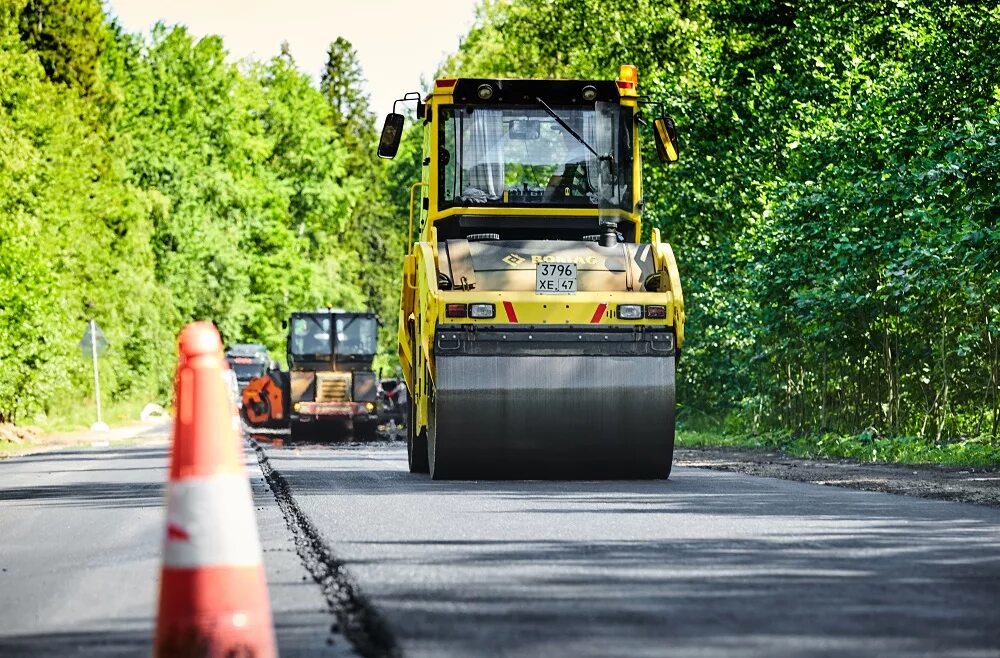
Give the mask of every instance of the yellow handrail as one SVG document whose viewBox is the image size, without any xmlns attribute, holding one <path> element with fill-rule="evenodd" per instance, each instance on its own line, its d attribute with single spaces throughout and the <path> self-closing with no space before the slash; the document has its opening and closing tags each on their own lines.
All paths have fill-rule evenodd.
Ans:
<svg viewBox="0 0 1000 658">
<path fill-rule="evenodd" d="M 414 200 L 415 192 L 418 187 L 427 187 L 430 185 L 425 182 L 418 182 L 411 185 L 410 192 L 409 215 L 409 224 L 407 250 L 407 254 L 412 254 L 413 246 L 414 206 Z"/>
</svg>

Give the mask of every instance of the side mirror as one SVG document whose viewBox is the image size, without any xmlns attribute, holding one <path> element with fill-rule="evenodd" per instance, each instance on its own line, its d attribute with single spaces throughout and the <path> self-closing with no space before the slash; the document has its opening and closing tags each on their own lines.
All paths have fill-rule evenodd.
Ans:
<svg viewBox="0 0 1000 658">
<path fill-rule="evenodd" d="M 288 328 L 288 322 L 286 319 L 282 319 L 281 323 L 281 327 L 283 330 Z"/>
<path fill-rule="evenodd" d="M 675 123 L 671 117 L 661 117 L 654 120 L 654 134 L 658 156 L 661 162 L 668 163 L 672 163 L 678 161 L 679 157 L 679 147 Z"/>
<path fill-rule="evenodd" d="M 395 157 L 399 147 L 403 130 L 404 118 L 402 114 L 392 113 L 387 115 L 382 131 L 377 153 L 380 158 L 391 159 Z"/>
</svg>

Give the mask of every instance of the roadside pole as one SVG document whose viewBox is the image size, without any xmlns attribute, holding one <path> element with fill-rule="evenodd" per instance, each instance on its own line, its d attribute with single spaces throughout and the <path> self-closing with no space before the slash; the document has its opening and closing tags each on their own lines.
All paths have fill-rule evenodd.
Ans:
<svg viewBox="0 0 1000 658">
<path fill-rule="evenodd" d="M 94 432 L 105 432 L 110 429 L 102 420 L 101 398 L 98 362 L 99 352 L 106 347 L 107 342 L 95 320 L 91 319 L 88 324 L 80 344 L 81 351 L 89 349 L 93 367 L 95 395 L 96 399 L 97 421 L 89 428 Z"/>
<path fill-rule="evenodd" d="M 91 348 L 93 367 L 95 386 L 97 421 L 96 425 L 100 428 L 107 428 L 102 420 L 101 401 L 101 396 L 99 380 L 99 374 L 97 348 L 97 340 L 91 340 Z M 95 327 L 96 323 L 94 319 L 90 319 L 90 325 L 91 335 L 96 336 Z"/>
</svg>

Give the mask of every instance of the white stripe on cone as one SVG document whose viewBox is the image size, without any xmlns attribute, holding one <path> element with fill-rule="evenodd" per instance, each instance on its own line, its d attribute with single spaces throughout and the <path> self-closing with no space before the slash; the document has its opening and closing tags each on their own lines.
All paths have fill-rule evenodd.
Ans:
<svg viewBox="0 0 1000 658">
<path fill-rule="evenodd" d="M 262 553 L 257 531 L 249 483 L 246 476 L 233 474 L 198 478 L 189 478 L 168 484 L 167 501 L 167 532 L 164 549 L 164 567 L 189 568 L 208 566 L 253 566 L 262 563 Z"/>
</svg>

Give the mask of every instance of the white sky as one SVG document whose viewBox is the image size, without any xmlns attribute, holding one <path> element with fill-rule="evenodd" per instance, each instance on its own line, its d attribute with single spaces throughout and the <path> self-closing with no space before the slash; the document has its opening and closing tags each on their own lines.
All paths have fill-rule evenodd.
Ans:
<svg viewBox="0 0 1000 658">
<path fill-rule="evenodd" d="M 309 0 L 106 0 L 106 6 L 127 31 L 147 33 L 159 19 L 168 25 L 183 24 L 196 36 L 221 35 L 232 58 L 237 60 L 250 56 L 263 60 L 279 54 L 282 41 L 287 41 L 298 68 L 317 80 L 326 59 L 326 48 L 338 35 L 347 38 L 355 48 L 364 71 L 375 114 L 381 118 L 392 109 L 392 101 L 409 91 L 420 91 L 421 75 L 430 80 L 443 59 L 458 48 L 460 39 L 473 23 L 476 0 Z"/>
</svg>

